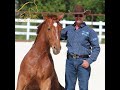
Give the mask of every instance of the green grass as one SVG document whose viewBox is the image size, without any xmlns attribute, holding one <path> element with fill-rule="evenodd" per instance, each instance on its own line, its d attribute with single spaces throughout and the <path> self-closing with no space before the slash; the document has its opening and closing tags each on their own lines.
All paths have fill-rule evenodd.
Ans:
<svg viewBox="0 0 120 90">
<path fill-rule="evenodd" d="M 26 35 L 15 35 L 15 40 L 26 40 Z"/>
<path fill-rule="evenodd" d="M 34 41 L 36 38 L 36 36 L 30 36 L 30 40 Z"/>
<path fill-rule="evenodd" d="M 15 38 L 16 42 L 18 40 L 22 40 L 20 41 L 24 40 L 22 41 L 26 40 L 26 35 L 16 35 Z M 30 41 L 34 41 L 36 37 L 37 36 L 30 36 L 29 42 Z"/>
<path fill-rule="evenodd" d="M 15 31 L 22 32 L 26 32 L 27 30 L 28 29 L 24 29 L 16 28 Z"/>
<path fill-rule="evenodd" d="M 102 39 L 101 44 L 105 44 L 105 39 Z"/>
</svg>

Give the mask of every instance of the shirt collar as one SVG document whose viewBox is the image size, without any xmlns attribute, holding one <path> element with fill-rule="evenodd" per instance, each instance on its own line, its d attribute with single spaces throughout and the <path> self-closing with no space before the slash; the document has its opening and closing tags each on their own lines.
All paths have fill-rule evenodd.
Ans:
<svg viewBox="0 0 120 90">
<path fill-rule="evenodd" d="M 80 28 L 82 28 L 87 25 L 86 24 L 84 21 L 80 26 Z M 76 23 L 74 23 L 73 25 L 75 28 Z"/>
</svg>

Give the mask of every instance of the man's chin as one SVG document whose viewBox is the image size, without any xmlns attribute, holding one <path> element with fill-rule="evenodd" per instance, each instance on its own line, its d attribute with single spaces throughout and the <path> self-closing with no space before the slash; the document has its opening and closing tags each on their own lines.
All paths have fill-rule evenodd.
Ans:
<svg viewBox="0 0 120 90">
<path fill-rule="evenodd" d="M 81 24 L 83 22 L 81 21 L 75 21 L 79 24 Z"/>
</svg>

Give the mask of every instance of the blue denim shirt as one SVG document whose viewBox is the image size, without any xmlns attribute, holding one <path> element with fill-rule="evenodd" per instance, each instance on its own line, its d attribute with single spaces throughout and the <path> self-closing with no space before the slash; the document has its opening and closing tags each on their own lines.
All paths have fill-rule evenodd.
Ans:
<svg viewBox="0 0 120 90">
<path fill-rule="evenodd" d="M 85 22 L 80 26 L 79 30 L 75 30 L 75 23 L 72 25 L 70 25 L 65 28 L 61 31 L 61 39 L 67 40 L 67 44 L 66 45 L 68 49 L 68 51 L 67 52 L 76 54 L 81 55 L 88 55 L 90 56 L 87 60 L 90 64 L 95 61 L 96 61 L 97 58 L 100 51 L 100 49 L 97 33 L 95 31 L 85 24 Z"/>
</svg>

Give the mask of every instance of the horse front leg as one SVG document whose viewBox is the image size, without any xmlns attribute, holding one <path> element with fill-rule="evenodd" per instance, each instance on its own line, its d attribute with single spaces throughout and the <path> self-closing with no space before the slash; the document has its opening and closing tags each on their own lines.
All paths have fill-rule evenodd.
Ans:
<svg viewBox="0 0 120 90">
<path fill-rule="evenodd" d="M 27 85 L 29 84 L 30 80 L 31 79 L 29 79 L 23 75 L 21 73 L 18 78 L 17 85 L 17 86 L 16 90 L 25 90 Z"/>
<path fill-rule="evenodd" d="M 51 90 L 51 78 L 47 78 L 46 80 L 43 80 L 39 82 L 38 81 L 39 85 L 40 90 Z"/>
</svg>

